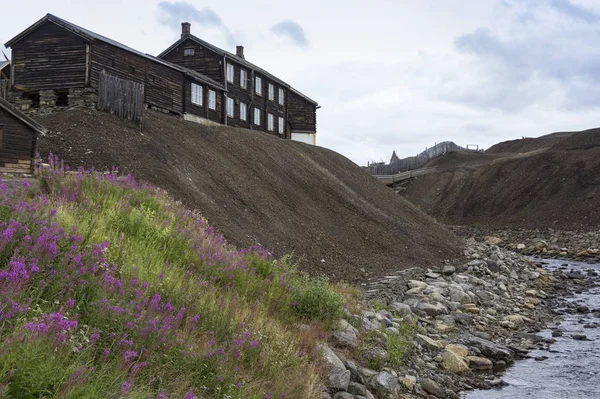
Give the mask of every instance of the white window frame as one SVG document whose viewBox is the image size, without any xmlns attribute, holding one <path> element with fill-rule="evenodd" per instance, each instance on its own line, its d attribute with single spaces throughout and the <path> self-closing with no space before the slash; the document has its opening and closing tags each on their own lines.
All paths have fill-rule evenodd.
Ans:
<svg viewBox="0 0 600 399">
<path fill-rule="evenodd" d="M 247 121 L 247 116 L 248 118 L 247 111 L 247 104 L 242 102 L 240 102 L 240 120 L 245 121 Z"/>
<path fill-rule="evenodd" d="M 257 76 L 256 78 L 255 76 L 255 93 L 260 96 L 262 96 L 262 78 Z"/>
<path fill-rule="evenodd" d="M 279 117 L 278 120 L 278 131 L 280 134 L 284 134 L 285 132 L 285 122 L 283 117 Z"/>
<path fill-rule="evenodd" d="M 254 108 L 254 124 L 258 126 L 262 125 L 261 124 L 261 110 L 258 108 Z"/>
<path fill-rule="evenodd" d="M 240 69 L 240 87 L 246 89 L 247 87 L 247 71 L 244 69 Z"/>
<path fill-rule="evenodd" d="M 217 105 L 216 96 L 216 92 L 212 90 L 209 90 L 209 109 L 214 110 L 216 110 L 216 103 Z"/>
<path fill-rule="evenodd" d="M 235 75 L 234 69 L 234 65 L 230 63 L 227 63 L 227 82 L 232 83 L 234 82 L 234 73 Z"/>
<path fill-rule="evenodd" d="M 274 115 L 270 113 L 268 113 L 268 121 L 267 119 L 268 125 L 268 131 L 274 131 Z"/>
<path fill-rule="evenodd" d="M 191 102 L 196 105 L 201 106 L 203 106 L 203 86 L 193 83 L 191 83 Z"/>
<path fill-rule="evenodd" d="M 280 105 L 284 105 L 284 99 L 285 93 L 283 88 L 279 88 L 279 103 Z"/>
<path fill-rule="evenodd" d="M 270 83 L 268 85 L 268 98 L 270 101 L 274 101 L 275 97 L 274 96 L 274 85 Z"/>
<path fill-rule="evenodd" d="M 227 116 L 230 117 L 234 117 L 234 99 L 230 97 L 227 97 Z"/>
</svg>

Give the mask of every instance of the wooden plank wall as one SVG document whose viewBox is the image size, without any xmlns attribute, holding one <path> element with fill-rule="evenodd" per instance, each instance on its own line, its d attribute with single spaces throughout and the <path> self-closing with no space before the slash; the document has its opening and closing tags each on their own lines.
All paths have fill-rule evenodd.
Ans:
<svg viewBox="0 0 600 399">
<path fill-rule="evenodd" d="M 288 119 L 293 131 L 297 131 L 316 132 L 316 106 L 298 95 L 290 91 L 288 92 L 287 107 Z"/>
<path fill-rule="evenodd" d="M 10 81 L 6 80 L 0 79 L 0 98 L 4 99 L 6 100 L 8 96 L 8 93 L 10 85 Z"/>
<path fill-rule="evenodd" d="M 224 75 L 222 61 L 222 56 L 221 56 L 191 40 L 187 39 L 174 49 L 163 57 L 162 58 L 166 60 L 201 73 L 218 82 L 224 83 Z M 194 48 L 194 56 L 184 56 L 184 48 Z"/>
<path fill-rule="evenodd" d="M 35 135 L 33 129 L 26 125 L 4 110 L 0 108 L 0 130 L 2 130 L 0 137 L 0 167 L 10 167 L 10 164 L 23 164 L 31 160 L 35 151 Z"/>
<path fill-rule="evenodd" d="M 86 44 L 83 38 L 68 31 L 51 22 L 47 22 L 12 46 L 12 61 L 14 69 L 14 86 L 19 90 L 34 90 L 63 89 L 79 87 L 84 87 L 86 79 Z"/>
<path fill-rule="evenodd" d="M 143 84 L 118 78 L 105 72 L 101 72 L 99 80 L 98 105 L 99 109 L 133 121 L 141 124 L 143 115 L 144 103 L 144 86 Z"/>
</svg>

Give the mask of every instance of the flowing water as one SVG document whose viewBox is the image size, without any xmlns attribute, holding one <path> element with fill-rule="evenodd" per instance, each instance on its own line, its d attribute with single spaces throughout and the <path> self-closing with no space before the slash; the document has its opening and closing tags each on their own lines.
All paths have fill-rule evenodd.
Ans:
<svg viewBox="0 0 600 399">
<path fill-rule="evenodd" d="M 501 388 L 485 391 L 473 391 L 466 394 L 466 399 L 499 399 L 518 398 L 561 399 L 600 398 L 600 328 L 591 329 L 582 327 L 587 323 L 600 323 L 596 313 L 586 314 L 566 314 L 558 327 L 565 334 L 561 337 L 555 337 L 556 343 L 552 344 L 549 351 L 536 350 L 529 353 L 532 358 L 516 362 L 501 378 L 510 385 Z M 591 309 L 600 309 L 600 278 L 593 288 L 568 299 Z M 591 269 L 600 272 L 600 264 L 593 264 L 548 260 L 544 260 L 546 269 L 555 270 L 567 262 L 569 269 L 585 271 Z M 590 341 L 579 341 L 572 338 L 572 334 L 585 334 Z M 544 337 L 551 337 L 551 330 L 544 330 L 539 334 Z M 534 361 L 536 356 L 548 356 L 546 361 Z"/>
</svg>

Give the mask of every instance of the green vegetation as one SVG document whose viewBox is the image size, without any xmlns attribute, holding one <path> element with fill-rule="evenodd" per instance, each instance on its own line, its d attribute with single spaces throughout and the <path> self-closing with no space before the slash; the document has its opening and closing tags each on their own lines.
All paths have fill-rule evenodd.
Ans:
<svg viewBox="0 0 600 399">
<path fill-rule="evenodd" d="M 229 245 L 200 216 L 170 199 L 164 192 L 115 173 L 99 173 L 91 171 L 66 172 L 56 160 L 51 158 L 51 168 L 40 172 L 35 189 L 26 180 L 21 188 L 11 191 L 0 182 L 0 398 L 82 398 L 87 397 L 168 398 L 309 398 L 318 392 L 316 341 L 320 334 L 340 318 L 349 298 L 351 304 L 356 293 L 345 286 L 336 286 L 323 279 L 312 278 L 296 270 L 289 257 L 275 259 L 261 247 L 238 250 Z M 311 328 L 300 328 L 301 322 Z"/>
</svg>

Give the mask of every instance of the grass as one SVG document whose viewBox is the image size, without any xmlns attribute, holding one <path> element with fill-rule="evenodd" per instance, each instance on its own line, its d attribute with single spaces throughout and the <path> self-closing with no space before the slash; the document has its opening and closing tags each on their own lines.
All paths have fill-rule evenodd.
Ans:
<svg viewBox="0 0 600 399">
<path fill-rule="evenodd" d="M 158 189 L 137 182 L 131 176 L 82 170 L 70 173 L 57 159 L 50 157 L 51 168 L 40 170 L 37 185 L 26 182 L 13 192 L 0 182 L 0 398 L 80 398 L 84 397 L 139 398 L 312 398 L 319 393 L 318 357 L 316 345 L 343 314 L 343 308 L 357 302 L 356 290 L 299 272 L 289 256 L 278 260 L 260 246 L 239 250 L 229 245 L 198 213 L 190 211 Z"/>
</svg>

